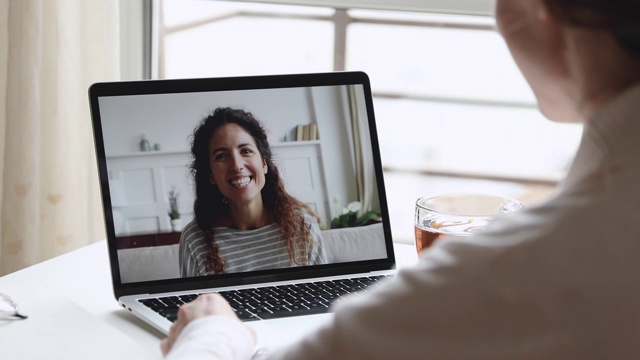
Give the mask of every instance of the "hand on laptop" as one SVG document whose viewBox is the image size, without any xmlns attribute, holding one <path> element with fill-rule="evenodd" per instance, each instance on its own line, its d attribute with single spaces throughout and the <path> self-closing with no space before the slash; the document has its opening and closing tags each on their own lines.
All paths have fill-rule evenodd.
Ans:
<svg viewBox="0 0 640 360">
<path fill-rule="evenodd" d="M 161 350 L 164 356 L 169 352 L 184 328 L 192 321 L 202 317 L 213 315 L 221 315 L 230 317 L 240 322 L 240 321 L 226 300 L 221 296 L 217 294 L 206 294 L 201 296 L 197 299 L 180 307 L 178 313 L 178 317 L 171 327 L 167 338 L 161 341 Z M 256 338 L 255 331 L 250 327 L 245 325 L 251 334 L 255 343 Z"/>
</svg>

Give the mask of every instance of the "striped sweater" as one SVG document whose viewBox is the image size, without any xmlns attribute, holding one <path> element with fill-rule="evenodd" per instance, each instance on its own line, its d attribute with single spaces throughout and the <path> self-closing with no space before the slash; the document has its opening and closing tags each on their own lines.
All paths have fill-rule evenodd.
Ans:
<svg viewBox="0 0 640 360">
<path fill-rule="evenodd" d="M 305 224 L 310 227 L 313 246 L 305 264 L 296 264 L 291 261 L 279 227 L 274 223 L 255 230 L 241 230 L 225 227 L 214 227 L 214 238 L 219 247 L 219 254 L 225 262 L 224 271 L 226 273 L 273 269 L 295 266 L 323 264 L 327 262 L 320 231 L 317 221 L 305 212 Z M 204 235 L 194 220 L 187 225 L 181 235 L 179 250 L 179 265 L 182 277 L 213 275 L 216 273 L 206 267 L 208 249 L 204 239 Z M 298 250 L 306 252 L 305 248 Z"/>
</svg>

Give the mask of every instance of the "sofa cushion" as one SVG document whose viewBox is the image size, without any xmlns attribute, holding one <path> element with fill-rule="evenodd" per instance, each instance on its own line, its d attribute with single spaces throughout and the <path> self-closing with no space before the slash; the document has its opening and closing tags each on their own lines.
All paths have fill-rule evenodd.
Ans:
<svg viewBox="0 0 640 360">
<path fill-rule="evenodd" d="M 179 244 L 173 245 L 135 248 L 118 250 L 118 258 L 120 266 L 122 283 L 142 281 L 147 281 L 180 277 L 178 258 L 178 252 Z"/>
<path fill-rule="evenodd" d="M 323 242 L 329 263 L 386 258 L 386 249 L 382 224 L 375 224 L 368 226 L 328 230 L 322 231 Z M 148 247 L 117 250 L 121 273 L 121 279 L 122 283 L 164 279 L 180 277 L 178 262 L 178 244 L 173 245 Z"/>
<path fill-rule="evenodd" d="M 322 235 L 329 263 L 386 258 L 386 248 L 382 224 L 376 224 L 367 226 L 327 230 L 322 231 Z"/>
</svg>

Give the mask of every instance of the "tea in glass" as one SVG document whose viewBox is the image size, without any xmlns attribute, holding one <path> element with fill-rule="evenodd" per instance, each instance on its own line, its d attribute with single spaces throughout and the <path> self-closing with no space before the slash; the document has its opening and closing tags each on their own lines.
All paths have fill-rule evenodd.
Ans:
<svg viewBox="0 0 640 360">
<path fill-rule="evenodd" d="M 416 248 L 419 253 L 441 237 L 452 235 L 457 236 L 467 236 L 483 229 L 496 215 L 510 213 L 523 208 L 523 204 L 514 199 L 482 194 L 449 194 L 425 198 L 421 198 L 416 201 L 415 216 L 415 234 Z"/>
</svg>

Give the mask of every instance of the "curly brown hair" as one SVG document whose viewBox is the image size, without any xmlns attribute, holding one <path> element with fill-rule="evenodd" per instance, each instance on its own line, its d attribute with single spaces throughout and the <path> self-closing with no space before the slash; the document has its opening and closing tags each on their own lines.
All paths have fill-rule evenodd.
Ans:
<svg viewBox="0 0 640 360">
<path fill-rule="evenodd" d="M 624 49 L 635 59 L 640 60 L 640 1 L 634 0 L 545 0 L 546 5 L 554 16 L 562 21 L 573 26 L 597 28 L 610 31 Z"/>
<path fill-rule="evenodd" d="M 204 235 L 205 241 L 208 247 L 207 267 L 217 274 L 223 273 L 225 262 L 219 253 L 219 247 L 214 238 L 214 233 L 213 229 L 219 219 L 229 214 L 229 210 L 224 198 L 217 186 L 210 184 L 211 170 L 209 164 L 209 141 L 217 129 L 226 124 L 235 124 L 243 128 L 254 140 L 262 158 L 268 168 L 265 177 L 265 184 L 261 192 L 264 206 L 272 215 L 280 229 L 292 262 L 299 265 L 304 263 L 312 250 L 313 244 L 310 233 L 310 228 L 305 225 L 304 212 L 318 218 L 308 206 L 287 193 L 277 167 L 273 164 L 272 153 L 267 138 L 266 132 L 261 124 L 250 112 L 226 107 L 216 109 L 203 119 L 195 129 L 191 139 L 191 150 L 193 158 L 190 169 L 192 175 L 195 181 L 195 194 L 194 211 L 196 223 Z"/>
</svg>

